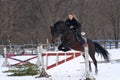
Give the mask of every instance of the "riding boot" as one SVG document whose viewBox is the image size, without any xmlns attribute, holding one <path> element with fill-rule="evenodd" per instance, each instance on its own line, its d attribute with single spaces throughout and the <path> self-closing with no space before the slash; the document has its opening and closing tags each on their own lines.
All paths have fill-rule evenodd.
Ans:
<svg viewBox="0 0 120 80">
<path fill-rule="evenodd" d="M 84 47 L 85 42 L 86 43 L 84 39 L 81 35 L 81 31 L 80 33 L 78 29 L 77 32 L 77 36 L 80 43 L 81 41 L 81 43 Z"/>
<path fill-rule="evenodd" d="M 80 36 L 79 39 L 80 43 L 84 46 L 85 42 L 86 43 L 84 38 Z"/>
<path fill-rule="evenodd" d="M 81 36 L 81 43 L 84 47 L 85 42 L 86 43 L 85 41 Z"/>
</svg>

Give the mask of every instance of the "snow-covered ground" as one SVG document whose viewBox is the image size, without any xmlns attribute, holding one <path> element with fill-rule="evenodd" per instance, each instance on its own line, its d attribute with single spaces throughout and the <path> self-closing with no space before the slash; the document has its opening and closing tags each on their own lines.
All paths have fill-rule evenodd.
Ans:
<svg viewBox="0 0 120 80">
<path fill-rule="evenodd" d="M 83 76 L 84 78 L 85 71 L 85 67 L 83 66 L 85 66 L 83 62 L 84 62 L 84 60 L 82 56 L 78 57 L 73 60 L 67 62 L 56 67 L 49 70 L 47 70 L 47 73 L 52 76 L 49 78 L 35 78 L 35 76 L 31 76 L 17 77 L 8 77 L 7 74 L 9 73 L 3 73 L 1 72 L 9 69 L 6 67 L 1 67 L 2 64 L 4 60 L 4 58 L 0 57 L 0 80 L 80 80 Z M 112 50 L 108 50 L 110 54 L 110 56 L 111 62 L 109 63 L 98 63 L 98 69 L 99 71 L 97 75 L 96 76 L 94 70 L 94 66 L 92 63 L 92 70 L 93 70 L 91 74 L 93 74 L 91 75 L 97 79 L 95 80 L 120 80 L 120 61 L 116 61 L 114 60 L 120 59 L 120 49 L 110 49 Z M 99 61 L 103 60 L 103 58 L 101 58 L 101 56 L 96 55 L 96 59 Z M 13 61 L 8 60 L 10 61 L 11 64 Z M 33 60 L 33 62 L 36 62 L 36 60 Z"/>
</svg>

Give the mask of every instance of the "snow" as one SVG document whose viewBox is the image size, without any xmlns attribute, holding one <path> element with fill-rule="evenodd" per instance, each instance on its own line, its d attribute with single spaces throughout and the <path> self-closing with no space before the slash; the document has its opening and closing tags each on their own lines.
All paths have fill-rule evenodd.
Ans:
<svg viewBox="0 0 120 80">
<path fill-rule="evenodd" d="M 10 77 L 9 75 L 9 77 L 6 75 L 10 73 L 2 73 L 2 71 L 8 70 L 8 67 L 1 67 L 2 63 L 3 65 L 4 58 L 0 57 L 0 80 L 79 80 L 83 78 L 85 73 L 85 64 L 83 63 L 84 61 L 83 57 L 81 56 L 79 57 L 78 57 L 73 60 L 69 61 L 65 63 L 55 67 L 49 70 L 47 70 L 47 73 L 52 76 L 49 78 L 35 78 L 35 76 L 27 76 L 17 77 L 19 76 L 15 77 Z M 97 75 L 95 75 L 94 66 L 92 63 L 92 76 L 96 78 L 96 80 L 120 80 L 119 75 L 120 77 L 120 60 L 119 62 L 115 61 L 112 60 L 115 60 L 120 59 L 120 49 L 108 49 L 109 53 L 110 53 L 110 57 L 111 61 L 110 63 L 98 63 L 98 70 L 99 70 Z M 96 54 L 96 57 L 97 61 L 102 61 L 105 60 Z M 54 62 L 55 60 L 56 59 L 51 57 L 48 59 Z M 13 63 L 14 65 L 15 61 L 9 60 L 11 64 Z M 31 61 L 35 63 L 37 59 L 36 60 L 34 59 L 32 60 Z M 25 57 L 21 58 L 20 59 L 26 60 L 25 59 Z M 26 59 L 28 58 L 27 56 Z M 18 58 L 20 57 L 16 57 Z"/>
</svg>

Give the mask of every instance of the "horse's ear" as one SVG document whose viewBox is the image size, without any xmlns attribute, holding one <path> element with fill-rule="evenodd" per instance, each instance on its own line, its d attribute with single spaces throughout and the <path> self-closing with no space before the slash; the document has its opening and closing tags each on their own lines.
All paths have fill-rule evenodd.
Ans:
<svg viewBox="0 0 120 80">
<path fill-rule="evenodd" d="M 53 27 L 51 24 L 50 27 Z"/>
<path fill-rule="evenodd" d="M 53 26 L 50 26 L 50 29 L 53 30 Z"/>
<path fill-rule="evenodd" d="M 54 29 L 52 25 L 51 27 L 50 25 L 51 33 L 53 33 Z"/>
</svg>

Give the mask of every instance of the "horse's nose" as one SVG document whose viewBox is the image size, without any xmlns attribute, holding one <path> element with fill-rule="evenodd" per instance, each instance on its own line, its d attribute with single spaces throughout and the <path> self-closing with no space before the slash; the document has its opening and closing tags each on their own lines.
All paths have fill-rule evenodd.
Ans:
<svg viewBox="0 0 120 80">
<path fill-rule="evenodd" d="M 55 40 L 53 38 L 52 41 L 53 45 L 55 42 Z"/>
<path fill-rule="evenodd" d="M 52 38 L 51 43 L 55 44 L 54 43 L 53 39 Z"/>
<path fill-rule="evenodd" d="M 56 40 L 56 38 L 52 37 L 52 43 L 55 44 Z"/>
</svg>

